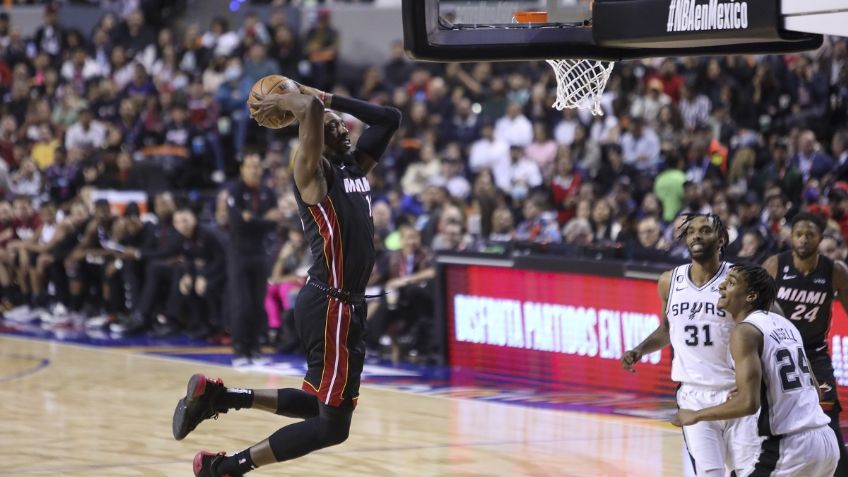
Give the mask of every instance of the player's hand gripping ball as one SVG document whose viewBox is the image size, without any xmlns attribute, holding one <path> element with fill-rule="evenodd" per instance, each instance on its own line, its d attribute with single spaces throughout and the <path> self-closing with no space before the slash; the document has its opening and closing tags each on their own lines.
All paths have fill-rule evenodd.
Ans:
<svg viewBox="0 0 848 477">
<path fill-rule="evenodd" d="M 263 108 L 263 99 L 270 95 L 280 94 L 299 93 L 300 90 L 296 82 L 286 77 L 279 75 L 269 75 L 258 80 L 251 89 L 250 95 L 248 99 L 248 105 L 251 115 L 261 126 L 273 129 L 280 129 L 288 126 L 295 122 L 296 118 L 290 111 L 281 110 L 277 108 L 270 111 L 268 107 Z"/>
</svg>

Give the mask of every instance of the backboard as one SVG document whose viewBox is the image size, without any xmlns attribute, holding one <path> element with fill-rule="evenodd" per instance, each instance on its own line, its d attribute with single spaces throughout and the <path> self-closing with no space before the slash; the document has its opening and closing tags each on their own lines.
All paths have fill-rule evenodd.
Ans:
<svg viewBox="0 0 848 477">
<path fill-rule="evenodd" d="M 711 54 L 781 53 L 815 49 L 821 45 L 822 35 L 787 30 L 780 0 L 478 0 L 403 0 L 404 41 L 406 50 L 414 59 L 436 61 L 495 61 L 579 58 L 611 60 L 664 56 L 687 56 Z M 546 12 L 546 22 L 517 22 L 515 13 L 528 11 Z"/>
</svg>

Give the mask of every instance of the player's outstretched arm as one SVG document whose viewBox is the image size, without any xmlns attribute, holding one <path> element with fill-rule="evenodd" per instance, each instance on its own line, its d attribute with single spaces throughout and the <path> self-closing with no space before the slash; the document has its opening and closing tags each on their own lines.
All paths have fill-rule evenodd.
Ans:
<svg viewBox="0 0 848 477">
<path fill-rule="evenodd" d="M 759 356 L 759 351 L 763 341 L 763 335 L 758 329 L 751 325 L 744 323 L 739 323 L 731 334 L 730 349 L 735 365 L 737 393 L 730 399 L 719 405 L 696 411 L 684 409 L 679 410 L 671 422 L 677 426 L 687 426 L 703 421 L 731 419 L 754 414 L 760 407 L 760 388 L 762 377 L 762 363 Z"/>
<path fill-rule="evenodd" d="M 622 365 L 624 369 L 630 372 L 635 372 L 634 365 L 645 355 L 659 350 L 670 344 L 670 340 L 668 319 L 665 312 L 668 299 L 671 276 L 671 271 L 666 271 L 660 277 L 658 281 L 658 292 L 661 299 L 662 307 L 660 314 L 661 321 L 659 327 L 655 330 L 636 347 L 625 352 L 621 360 Z"/>
<path fill-rule="evenodd" d="M 255 102 L 253 115 L 261 126 L 268 116 L 277 114 L 281 111 L 291 111 L 299 123 L 299 141 L 300 145 L 294 164 L 294 175 L 295 183 L 305 203 L 312 205 L 319 203 L 327 194 L 327 184 L 322 166 L 324 141 L 324 105 L 317 97 L 309 95 L 293 93 L 285 94 L 271 94 L 263 97 L 254 93 Z"/>
</svg>

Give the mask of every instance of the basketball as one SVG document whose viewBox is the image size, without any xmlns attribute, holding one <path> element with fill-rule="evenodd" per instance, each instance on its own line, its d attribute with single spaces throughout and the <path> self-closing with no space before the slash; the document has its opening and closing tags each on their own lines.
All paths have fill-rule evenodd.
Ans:
<svg viewBox="0 0 848 477">
<path fill-rule="evenodd" d="M 252 86 L 250 96 L 248 100 L 248 106 L 252 110 L 255 102 L 254 93 L 264 96 L 270 94 L 279 94 L 298 93 L 299 89 L 296 83 L 287 77 L 280 75 L 269 75 L 260 79 Z M 290 111 L 285 111 L 277 116 L 267 118 L 265 126 L 274 129 L 280 129 L 288 126 L 295 122 L 296 118 Z"/>
</svg>

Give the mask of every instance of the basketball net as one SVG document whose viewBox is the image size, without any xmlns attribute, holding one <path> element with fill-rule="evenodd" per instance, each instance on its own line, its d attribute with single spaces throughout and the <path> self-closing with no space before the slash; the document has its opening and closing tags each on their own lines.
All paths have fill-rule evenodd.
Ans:
<svg viewBox="0 0 848 477">
<path fill-rule="evenodd" d="M 614 62 L 583 59 L 550 59 L 546 62 L 553 68 L 557 82 L 557 98 L 553 105 L 555 109 L 576 108 L 590 111 L 594 115 L 603 115 L 601 100 L 606 85 L 614 66 Z M 547 23 L 547 12 L 541 11 L 514 12 L 513 23 Z"/>
</svg>

